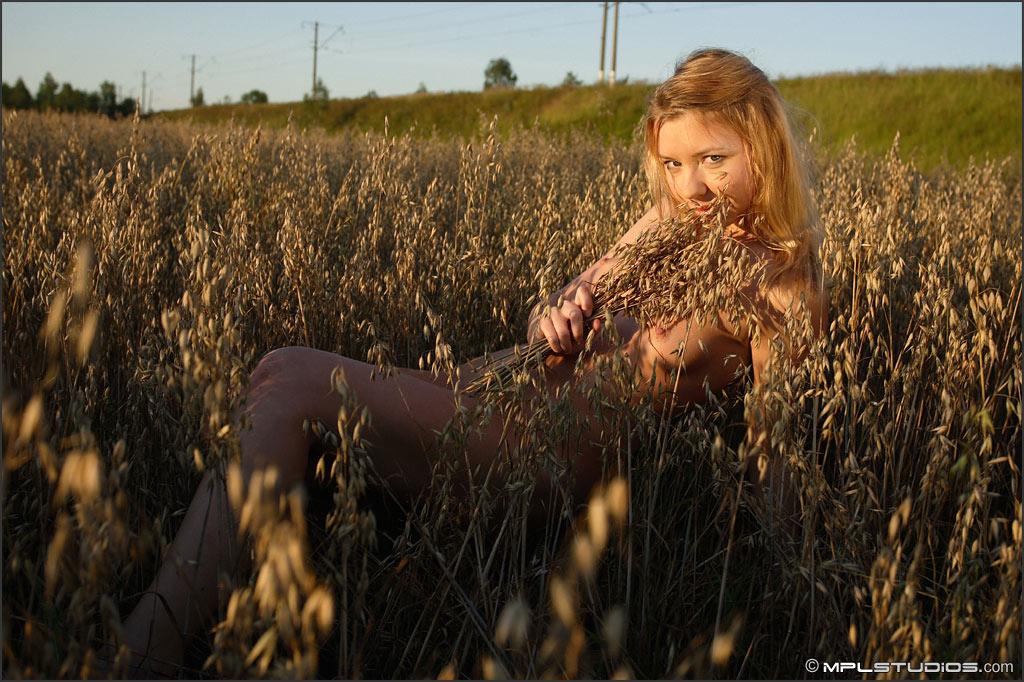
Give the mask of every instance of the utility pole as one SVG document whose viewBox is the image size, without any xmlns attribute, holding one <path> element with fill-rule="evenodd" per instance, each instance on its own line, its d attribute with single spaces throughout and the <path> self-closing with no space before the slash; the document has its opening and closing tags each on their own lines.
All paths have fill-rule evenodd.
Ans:
<svg viewBox="0 0 1024 682">
<path fill-rule="evenodd" d="M 603 4 L 602 32 L 601 34 L 600 63 L 598 80 L 599 84 L 605 80 L 605 62 L 606 40 L 606 35 L 608 8 L 608 1 L 605 0 Z"/>
<path fill-rule="evenodd" d="M 151 114 L 153 110 L 153 90 L 151 87 L 150 89 L 148 105 L 148 110 L 149 110 Z"/>
<path fill-rule="evenodd" d="M 317 63 L 318 51 L 320 47 L 326 47 L 326 45 L 334 36 L 343 31 L 343 26 L 335 26 L 336 30 L 325 39 L 322 46 L 319 40 L 319 21 L 309 22 L 303 21 L 301 26 L 305 27 L 311 22 L 314 27 L 313 56 L 313 76 L 311 97 L 315 99 L 318 97 L 323 96 L 320 91 L 317 75 Z M 332 27 L 329 23 L 326 27 Z"/>
<path fill-rule="evenodd" d="M 190 91 L 190 95 L 189 102 L 190 106 L 194 106 L 194 92 L 195 70 L 195 59 L 196 55 L 192 53 L 191 58 L 191 70 Z"/>
<path fill-rule="evenodd" d="M 141 96 L 139 102 L 140 115 L 145 113 L 144 108 L 146 100 L 145 98 L 146 94 L 146 73 L 144 69 L 142 72 L 142 83 Z"/>
<path fill-rule="evenodd" d="M 609 84 L 614 86 L 616 78 L 617 41 L 619 18 L 619 1 L 616 0 L 614 7 L 614 22 L 612 46 L 611 67 L 609 77 Z"/>
<path fill-rule="evenodd" d="M 317 95 L 317 78 L 316 74 L 317 68 L 318 31 L 319 21 L 314 23 L 313 61 L 313 76 L 311 96 L 315 101 Z"/>
</svg>

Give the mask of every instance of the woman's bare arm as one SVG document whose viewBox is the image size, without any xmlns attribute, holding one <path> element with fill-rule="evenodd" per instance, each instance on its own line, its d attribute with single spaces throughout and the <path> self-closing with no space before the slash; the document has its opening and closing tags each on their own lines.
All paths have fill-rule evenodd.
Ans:
<svg viewBox="0 0 1024 682">
<path fill-rule="evenodd" d="M 556 307 L 560 298 L 571 300 L 577 288 L 583 283 L 594 284 L 604 275 L 614 267 L 617 260 L 614 255 L 617 248 L 622 245 L 634 243 L 642 233 L 658 222 L 661 216 L 656 205 L 652 207 L 624 233 L 606 253 L 568 283 L 561 289 L 550 295 L 546 303 L 538 304 L 530 314 L 527 336 L 528 342 L 542 337 L 539 327 L 540 321 L 548 311 L 549 307 Z M 662 212 L 666 211 L 664 206 Z"/>
</svg>

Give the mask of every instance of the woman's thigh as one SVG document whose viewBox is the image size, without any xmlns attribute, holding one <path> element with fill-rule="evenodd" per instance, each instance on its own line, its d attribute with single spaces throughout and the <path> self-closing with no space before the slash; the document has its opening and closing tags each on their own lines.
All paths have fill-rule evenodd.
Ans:
<svg viewBox="0 0 1024 682">
<path fill-rule="evenodd" d="M 575 415 L 576 426 L 562 443 L 557 454 L 562 463 L 573 469 L 575 483 L 572 492 L 577 501 L 583 500 L 593 485 L 605 474 L 601 453 L 602 447 L 600 443 L 608 439 L 609 433 L 603 420 L 595 418 L 591 411 L 590 401 L 585 395 L 593 379 L 592 372 L 584 371 L 589 378 L 579 385 L 575 383 L 579 378 L 574 369 L 574 358 L 554 359 L 545 362 L 540 383 L 550 395 L 568 382 L 573 382 L 573 389 L 567 393 L 561 391 L 562 400 L 568 400 Z M 515 353 L 517 349 L 512 347 L 470 360 L 460 365 L 458 369 L 460 386 L 465 387 L 483 375 L 488 361 L 500 360 Z M 453 380 L 445 374 L 436 375 L 430 371 L 396 368 L 397 372 L 429 382 L 449 390 Z M 527 389 L 532 398 L 515 409 L 535 410 L 543 406 L 543 399 L 537 401 L 538 394 L 534 389 Z M 543 471 L 537 475 L 537 488 L 545 492 L 550 484 L 550 477 Z M 505 436 L 519 442 L 521 433 L 511 425 L 506 428 Z M 520 413 L 518 416 L 532 424 L 534 415 Z"/>
<path fill-rule="evenodd" d="M 444 429 L 456 412 L 455 394 L 440 381 L 434 382 L 402 370 L 385 377 L 372 365 L 329 352 L 303 347 L 286 347 L 267 353 L 254 372 L 247 401 L 250 406 L 265 405 L 264 410 L 249 408 L 251 415 L 267 414 L 271 406 L 287 413 L 289 421 L 319 420 L 333 430 L 337 424 L 343 400 L 332 384 L 332 373 L 341 369 L 348 392 L 357 404 L 366 408 L 369 422 L 363 432 L 375 471 L 396 491 L 406 496 L 415 495 L 429 483 L 436 456 L 436 434 Z M 471 441 L 469 454 L 474 464 L 488 465 L 497 453 L 501 431 L 491 424 Z M 462 394 L 458 399 L 464 407 L 470 408 L 476 403 L 474 398 Z"/>
<path fill-rule="evenodd" d="M 457 491 L 466 492 L 472 470 L 472 484 L 483 484 L 492 466 L 489 483 L 500 487 L 509 468 L 498 461 L 508 447 L 515 456 L 520 435 L 514 426 L 507 425 L 498 409 L 486 423 L 474 423 L 462 445 L 439 450 L 437 435 L 448 427 L 457 409 L 456 396 L 445 377 L 417 370 L 397 369 L 386 378 L 372 365 L 329 352 L 303 347 L 286 347 L 271 352 L 259 363 L 250 386 L 250 404 L 271 397 L 299 425 L 303 419 L 318 419 L 333 430 L 337 423 L 342 400 L 332 385 L 332 373 L 339 368 L 356 403 L 367 408 L 370 423 L 363 433 L 375 471 L 402 502 L 410 502 L 428 487 L 440 456 L 456 459 L 450 465 Z M 588 446 L 586 433 L 571 439 L 557 455 L 574 471 L 575 484 L 573 494 L 578 503 L 601 474 L 599 448 Z M 542 506 L 551 495 L 552 478 L 540 466 L 534 482 L 534 504 Z M 457 398 L 462 409 L 472 411 L 479 399 L 461 391 Z M 478 359 L 462 366 L 463 384 L 479 365 Z M 531 514 L 543 512 L 531 508 Z"/>
</svg>

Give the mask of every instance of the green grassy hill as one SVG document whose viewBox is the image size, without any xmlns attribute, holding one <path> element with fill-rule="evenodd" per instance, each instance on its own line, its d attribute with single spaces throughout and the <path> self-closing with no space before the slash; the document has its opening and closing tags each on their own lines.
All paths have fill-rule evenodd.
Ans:
<svg viewBox="0 0 1024 682">
<path fill-rule="evenodd" d="M 854 135 L 860 148 L 879 154 L 889 149 L 898 130 L 903 153 L 928 170 L 946 163 L 959 167 L 971 159 L 1021 157 L 1021 70 L 989 68 L 969 70 L 928 69 L 916 71 L 840 73 L 780 80 L 775 83 L 784 96 L 805 113 L 804 127 L 817 129 L 817 138 L 828 151 L 835 150 Z M 497 115 L 499 132 L 515 127 L 536 125 L 557 134 L 577 130 L 610 138 L 631 139 L 654 84 L 628 83 L 609 88 L 602 86 L 560 87 L 409 95 L 383 98 L 369 97 L 314 103 L 300 102 L 258 105 L 221 105 L 159 113 L 158 117 L 199 122 L 237 122 L 283 128 L 290 116 L 299 128 L 383 130 L 386 116 L 391 132 L 469 136 L 479 133 L 482 123 Z"/>
</svg>

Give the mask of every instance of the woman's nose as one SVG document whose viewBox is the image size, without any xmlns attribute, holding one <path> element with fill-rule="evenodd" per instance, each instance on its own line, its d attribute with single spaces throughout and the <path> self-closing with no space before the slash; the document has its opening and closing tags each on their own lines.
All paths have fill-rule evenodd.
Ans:
<svg viewBox="0 0 1024 682">
<path fill-rule="evenodd" d="M 676 189 L 679 196 L 688 200 L 706 200 L 708 197 L 709 189 L 700 169 L 694 170 L 683 169 L 677 176 Z"/>
</svg>

